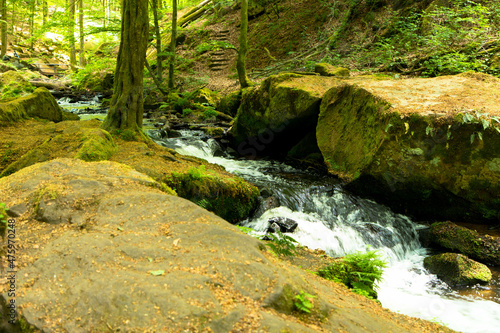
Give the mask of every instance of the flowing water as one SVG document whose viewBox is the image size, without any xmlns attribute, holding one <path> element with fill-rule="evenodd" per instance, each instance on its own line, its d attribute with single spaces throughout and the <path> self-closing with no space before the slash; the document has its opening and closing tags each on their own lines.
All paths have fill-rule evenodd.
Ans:
<svg viewBox="0 0 500 333">
<path fill-rule="evenodd" d="M 322 249 L 332 256 L 340 256 L 355 251 L 365 251 L 368 247 L 379 250 L 389 262 L 382 281 L 378 283 L 378 296 L 383 306 L 397 312 L 438 322 L 458 331 L 469 332 L 500 332 L 500 295 L 498 286 L 475 287 L 461 292 L 454 291 L 423 268 L 423 260 L 429 250 L 422 247 L 419 241 L 418 229 L 423 227 L 411 221 L 408 217 L 394 213 L 386 207 L 369 200 L 357 197 L 346 192 L 340 183 L 334 179 L 317 175 L 312 175 L 275 161 L 239 159 L 221 150 L 216 141 L 209 139 L 200 132 L 184 132 L 182 138 L 160 139 L 156 131 L 150 131 L 150 135 L 155 141 L 180 153 L 195 156 L 225 167 L 227 171 L 238 175 L 257 185 L 265 196 L 264 201 L 274 203 L 266 209 L 262 207 L 242 224 L 264 234 L 268 225 L 267 220 L 272 217 L 287 217 L 299 223 L 292 236 L 301 244 L 313 249 Z"/>
</svg>

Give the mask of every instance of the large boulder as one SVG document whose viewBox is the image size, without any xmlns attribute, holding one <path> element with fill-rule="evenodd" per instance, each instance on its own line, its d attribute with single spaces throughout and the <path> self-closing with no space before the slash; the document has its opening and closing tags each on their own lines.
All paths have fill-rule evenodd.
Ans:
<svg viewBox="0 0 500 333">
<path fill-rule="evenodd" d="M 314 76 L 306 76 L 290 73 L 268 77 L 260 86 L 249 88 L 243 91 L 241 103 L 233 126 L 229 132 L 232 136 L 236 147 L 240 154 L 252 157 L 259 155 L 283 155 L 296 144 L 308 133 L 315 130 L 321 98 L 328 88 L 341 83 L 333 78 L 324 78 L 328 81 L 320 81 Z"/>
<path fill-rule="evenodd" d="M 461 254 L 451 253 L 444 253 L 436 255 L 430 256 L 424 259 L 424 267 L 432 273 L 437 275 L 440 279 L 452 286 L 470 285 L 474 285 L 479 283 L 484 284 L 489 282 L 492 278 L 492 274 L 489 268 L 485 265 L 470 259 Z"/>
<path fill-rule="evenodd" d="M 480 235 L 477 231 L 462 227 L 450 222 L 438 222 L 431 225 L 430 230 L 430 241 L 434 244 L 453 251 L 457 251 L 469 257 L 473 258 L 482 262 L 498 266 L 500 263 L 500 237 L 495 237 L 488 235 Z"/>
<path fill-rule="evenodd" d="M 4 103 L 0 103 L 0 122 L 10 123 L 31 117 L 46 119 L 55 122 L 62 121 L 63 117 L 62 110 L 53 96 L 46 88 L 41 87 L 36 89 L 33 93 L 27 96 L 14 99 Z"/>
<path fill-rule="evenodd" d="M 400 211 L 410 213 L 419 218 L 474 220 L 487 220 L 495 222 L 500 211 L 500 200 L 498 196 L 500 189 L 500 104 L 495 102 L 500 83 L 499 79 L 485 74 L 467 73 L 460 75 L 427 79 L 423 78 L 400 80 L 380 80 L 360 77 L 346 80 L 348 87 L 334 87 L 324 95 L 316 133 L 319 147 L 330 172 L 339 176 L 350 182 L 350 188 L 357 192 L 374 198 Z"/>
<path fill-rule="evenodd" d="M 16 97 L 31 93 L 36 89 L 26 78 L 26 74 L 23 72 L 19 72 L 15 70 L 11 69 L 0 75 L 0 90 L 1 94 L 0 99 L 4 99 L 9 98 Z"/>
<path fill-rule="evenodd" d="M 15 221 L 16 238 L 23 243 L 16 253 L 22 259 L 15 275 L 16 297 L 8 296 L 9 284 L 0 284 L 0 326 L 3 332 L 100 332 L 105 331 L 136 332 L 153 331 L 184 332 L 206 331 L 221 332 L 240 331 L 244 332 L 281 331 L 306 332 L 347 330 L 354 332 L 425 332 L 450 331 L 439 325 L 393 313 L 370 301 L 349 292 L 345 287 L 322 279 L 304 270 L 276 260 L 267 250 L 262 242 L 239 231 L 236 227 L 185 199 L 163 193 L 155 180 L 122 164 L 111 162 L 86 162 L 74 159 L 58 159 L 25 168 L 11 176 L 0 179 L 0 193 L 9 206 L 27 205 L 29 209 Z M 310 315 L 303 315 L 296 310 L 296 297 L 304 292 L 315 295 Z M 15 304 L 10 314 L 11 299 Z M 37 220 L 44 217 L 47 222 Z"/>
</svg>

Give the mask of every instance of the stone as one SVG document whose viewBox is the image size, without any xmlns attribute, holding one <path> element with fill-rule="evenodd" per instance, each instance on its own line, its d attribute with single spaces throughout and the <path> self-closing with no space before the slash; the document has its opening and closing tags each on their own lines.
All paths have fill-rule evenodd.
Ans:
<svg viewBox="0 0 500 333">
<path fill-rule="evenodd" d="M 452 286 L 474 285 L 478 283 L 484 284 L 489 282 L 492 278 L 492 274 L 489 268 L 485 265 L 470 259 L 468 257 L 461 254 L 453 253 L 443 253 L 441 254 L 431 256 L 424 259 L 424 267 L 434 274 L 440 279 Z"/>
<path fill-rule="evenodd" d="M 297 228 L 298 224 L 297 222 L 289 218 L 283 217 L 274 217 L 267 220 L 270 225 L 269 229 L 275 230 L 277 228 L 272 226 L 278 226 L 278 228 L 281 232 L 285 233 L 291 233 Z"/>
<path fill-rule="evenodd" d="M 500 237 L 496 237 L 488 235 L 482 235 L 474 230 L 459 226 L 451 222 L 436 222 L 431 225 L 429 239 L 434 244 L 452 251 L 457 251 L 469 257 L 488 264 L 496 265 L 496 266 L 500 265 Z"/>
<path fill-rule="evenodd" d="M 346 77 L 350 76 L 350 71 L 346 68 L 340 67 L 336 67 L 327 63 L 316 63 L 315 65 L 315 69 L 314 71 L 322 76 L 335 76 Z"/>
</svg>

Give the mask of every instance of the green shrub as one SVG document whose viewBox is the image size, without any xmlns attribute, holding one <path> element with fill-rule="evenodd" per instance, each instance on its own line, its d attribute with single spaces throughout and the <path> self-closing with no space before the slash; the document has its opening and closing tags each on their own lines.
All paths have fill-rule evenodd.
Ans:
<svg viewBox="0 0 500 333">
<path fill-rule="evenodd" d="M 295 307 L 300 311 L 310 314 L 313 307 L 312 299 L 316 297 L 303 291 L 302 290 L 299 294 L 295 296 L 296 301 L 294 303 Z"/>
<path fill-rule="evenodd" d="M 278 256 L 294 256 L 297 254 L 297 250 L 296 245 L 297 241 L 293 238 L 287 235 L 284 235 L 281 231 L 277 230 L 277 236 L 271 233 L 267 235 L 272 239 L 269 243 L 265 244 Z"/>
<path fill-rule="evenodd" d="M 388 265 L 385 261 L 381 259 L 377 251 L 369 251 L 365 253 L 357 252 L 347 255 L 336 262 L 322 269 L 318 270 L 317 274 L 323 278 L 344 284 L 354 292 L 372 299 L 377 299 L 377 294 L 375 287 L 375 282 L 380 280 L 383 273 L 383 269 Z"/>
</svg>

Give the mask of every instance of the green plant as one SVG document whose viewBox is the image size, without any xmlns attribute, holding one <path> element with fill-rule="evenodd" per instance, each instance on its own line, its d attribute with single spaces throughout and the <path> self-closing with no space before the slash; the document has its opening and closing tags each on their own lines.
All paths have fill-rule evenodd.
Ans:
<svg viewBox="0 0 500 333">
<path fill-rule="evenodd" d="M 210 108 L 209 106 L 204 112 L 202 118 L 205 120 L 216 117 L 218 113 L 217 112 L 214 108 Z"/>
<path fill-rule="evenodd" d="M 299 294 L 294 297 L 296 301 L 294 303 L 295 306 L 299 311 L 307 313 L 311 313 L 313 306 L 312 300 L 316 297 L 303 291 L 302 290 Z"/>
<path fill-rule="evenodd" d="M 295 256 L 297 253 L 297 248 L 295 244 L 297 241 L 293 238 L 287 235 L 285 235 L 279 230 L 276 232 L 277 236 L 271 233 L 267 234 L 272 240 L 265 245 L 269 246 L 272 251 L 278 256 Z"/>
<path fill-rule="evenodd" d="M 5 203 L 0 203 L 0 235 L 3 239 L 5 237 L 5 233 L 8 227 L 7 220 L 7 215 L 6 211 L 7 211 Z"/>
<path fill-rule="evenodd" d="M 375 282 L 380 280 L 383 273 L 383 269 L 388 265 L 385 261 L 381 259 L 377 251 L 369 251 L 364 253 L 360 252 L 350 253 L 338 261 L 322 269 L 318 270 L 317 274 L 326 279 L 341 283 L 352 289 L 352 291 L 369 298 L 376 299 L 377 295 L 375 288 Z"/>
<path fill-rule="evenodd" d="M 192 109 L 188 108 L 184 109 L 183 108 L 182 113 L 183 117 L 186 117 L 190 115 L 193 111 Z"/>
</svg>

